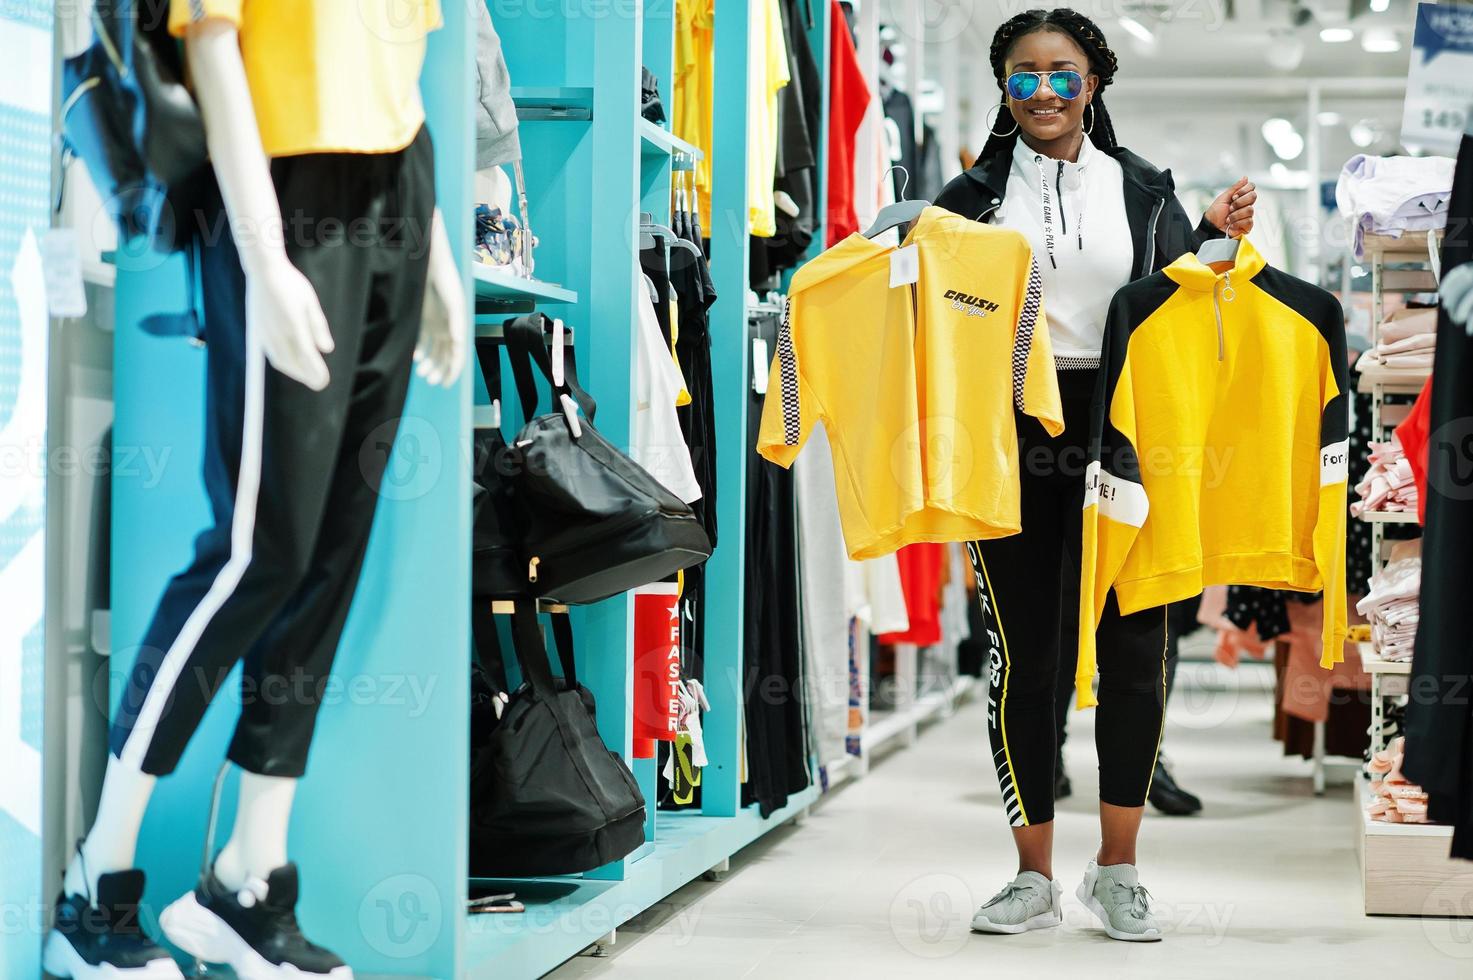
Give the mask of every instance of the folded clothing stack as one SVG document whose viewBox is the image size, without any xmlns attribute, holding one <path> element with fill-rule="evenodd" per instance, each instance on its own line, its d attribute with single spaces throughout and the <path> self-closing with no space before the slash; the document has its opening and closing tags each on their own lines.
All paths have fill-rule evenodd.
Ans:
<svg viewBox="0 0 1473 980">
<path fill-rule="evenodd" d="M 1401 774 L 1404 752 L 1404 738 L 1398 737 L 1391 742 L 1387 749 L 1375 753 L 1367 766 L 1373 797 L 1366 810 L 1372 820 L 1391 823 L 1428 823 L 1427 808 L 1428 795 L 1420 786 L 1409 782 Z"/>
<path fill-rule="evenodd" d="M 1406 458 L 1399 440 L 1394 435 L 1389 443 L 1370 442 L 1370 467 L 1366 475 L 1355 487 L 1361 499 L 1351 504 L 1351 515 L 1358 517 L 1364 512 L 1415 512 L 1418 507 L 1418 492 L 1411 466 Z"/>
<path fill-rule="evenodd" d="M 1437 307 L 1432 307 L 1399 309 L 1388 315 L 1380 326 L 1377 346 L 1363 355 L 1356 368 L 1363 371 L 1370 367 L 1426 373 L 1431 371 L 1435 349 L 1437 322 Z"/>
<path fill-rule="evenodd" d="M 1453 177 L 1454 159 L 1447 157 L 1382 157 L 1358 154 L 1347 160 L 1337 181 L 1336 200 L 1339 210 L 1354 222 L 1354 249 L 1357 260 L 1364 256 L 1363 237 L 1367 233 L 1397 237 L 1407 233 L 1445 227 Z"/>
<path fill-rule="evenodd" d="M 1357 611 L 1367 618 L 1371 626 L 1371 641 L 1378 656 L 1386 661 L 1407 661 L 1412 658 L 1419 616 L 1419 600 L 1421 569 L 1421 543 L 1419 539 L 1397 543 L 1393 548 L 1389 561 L 1368 580 L 1369 593 L 1357 603 Z"/>
</svg>

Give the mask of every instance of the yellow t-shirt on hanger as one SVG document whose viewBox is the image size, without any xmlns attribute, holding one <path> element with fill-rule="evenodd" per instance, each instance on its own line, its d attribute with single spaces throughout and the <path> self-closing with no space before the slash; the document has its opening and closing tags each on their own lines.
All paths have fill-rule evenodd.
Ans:
<svg viewBox="0 0 1473 980">
<path fill-rule="evenodd" d="M 774 181 L 779 136 L 777 104 L 778 92 L 790 82 L 786 43 L 778 0 L 753 0 L 750 5 L 748 100 L 748 200 L 750 235 L 758 237 L 772 237 L 776 231 L 774 195 Z"/>
<path fill-rule="evenodd" d="M 672 129 L 673 134 L 700 149 L 703 153 L 694 170 L 700 222 L 707 234 L 711 227 L 710 200 L 712 189 L 712 129 L 714 60 L 713 43 L 714 0 L 676 0 Z"/>
<path fill-rule="evenodd" d="M 219 17 L 236 27 L 264 150 L 271 157 L 333 152 L 388 153 L 408 146 L 425 121 L 419 81 L 428 34 L 443 24 L 438 0 L 170 0 L 169 31 L 181 38 L 192 23 Z"/>
</svg>

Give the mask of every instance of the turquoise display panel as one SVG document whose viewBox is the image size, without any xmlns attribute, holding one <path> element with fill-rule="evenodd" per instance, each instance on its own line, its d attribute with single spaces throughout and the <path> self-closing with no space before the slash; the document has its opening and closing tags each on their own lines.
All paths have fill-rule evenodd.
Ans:
<svg viewBox="0 0 1473 980">
<path fill-rule="evenodd" d="M 49 226 L 52 15 L 50 2 L 30 0 L 0 5 L 0 48 L 11 67 L 0 72 L 0 897 L 0 977 L 38 976 L 44 915 L 42 873 L 43 705 L 46 520 L 47 352 L 49 324 L 42 275 L 40 244 Z"/>
</svg>

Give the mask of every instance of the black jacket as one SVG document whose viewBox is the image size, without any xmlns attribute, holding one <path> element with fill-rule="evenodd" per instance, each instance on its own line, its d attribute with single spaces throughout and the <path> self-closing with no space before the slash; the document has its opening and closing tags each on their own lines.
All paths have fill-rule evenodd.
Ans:
<svg viewBox="0 0 1473 980">
<path fill-rule="evenodd" d="M 1102 150 L 1121 165 L 1124 177 L 1124 201 L 1134 252 L 1132 279 L 1140 278 L 1169 264 L 1184 253 L 1196 251 L 1206 239 L 1223 237 L 1223 233 L 1204 218 L 1194 227 L 1176 197 L 1170 170 L 1161 171 L 1124 147 Z M 1003 201 L 1012 162 L 1012 151 L 1010 147 L 988 159 L 979 159 L 975 165 L 949 182 L 933 203 L 955 213 L 981 221 L 988 221 Z"/>
</svg>

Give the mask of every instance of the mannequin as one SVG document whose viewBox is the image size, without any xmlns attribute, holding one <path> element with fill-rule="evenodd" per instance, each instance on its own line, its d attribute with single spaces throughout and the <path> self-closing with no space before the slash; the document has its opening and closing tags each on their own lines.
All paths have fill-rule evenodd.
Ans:
<svg viewBox="0 0 1473 980">
<path fill-rule="evenodd" d="M 170 29 L 182 38 L 230 233 L 203 247 L 204 304 L 209 356 L 205 479 L 217 523 L 199 537 L 194 561 L 166 589 L 120 705 L 96 820 L 68 867 L 44 966 L 58 977 L 171 980 L 181 972 L 132 915 L 143 891 L 143 871 L 133 868 L 139 829 L 157 777 L 170 772 L 228 668 L 244 657 L 248 679 L 326 678 L 357 580 L 382 477 L 359 459 L 365 436 L 395 431 L 411 369 L 430 385 L 453 386 L 465 362 L 467 320 L 462 281 L 433 192 L 433 159 L 416 87 L 425 34 L 440 24 L 436 0 L 410 0 L 423 31 L 405 39 L 402 1 L 362 0 L 345 14 L 332 4 L 252 7 L 251 0 L 171 0 Z M 170 905 L 159 920 L 173 943 L 208 962 L 228 962 L 241 977 L 352 977 L 349 966 L 302 936 L 295 919 L 297 868 L 288 862 L 287 827 L 322 688 L 311 684 L 282 703 L 246 698 L 229 758 L 241 769 L 239 801 L 231 836 L 199 888 Z M 351 97 L 330 76 L 354 65 L 373 71 L 379 86 L 363 111 L 323 114 L 314 133 L 263 67 L 262 48 L 302 42 L 297 37 L 330 38 L 336 47 L 304 51 L 320 108 Z M 372 232 L 368 245 L 333 236 L 328 221 Z M 340 129 L 359 115 L 373 117 L 361 133 Z"/>
</svg>

